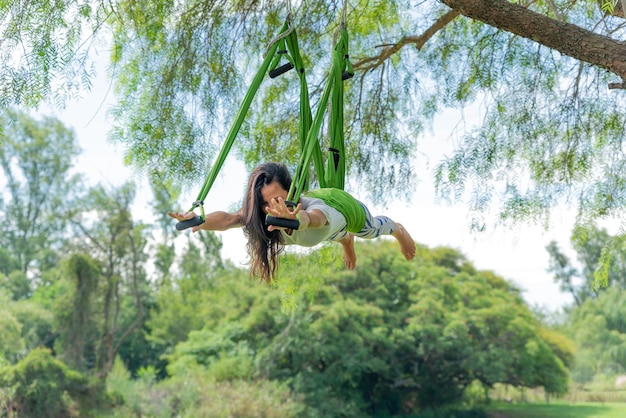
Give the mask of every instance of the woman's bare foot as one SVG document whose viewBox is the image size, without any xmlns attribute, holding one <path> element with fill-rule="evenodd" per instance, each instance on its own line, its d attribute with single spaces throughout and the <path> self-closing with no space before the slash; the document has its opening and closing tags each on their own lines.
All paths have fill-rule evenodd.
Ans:
<svg viewBox="0 0 626 418">
<path fill-rule="evenodd" d="M 415 257 L 416 249 L 416 245 L 414 241 L 406 229 L 401 224 L 397 223 L 392 234 L 392 236 L 398 240 L 400 247 L 402 253 L 407 260 L 411 260 Z"/>
<path fill-rule="evenodd" d="M 339 241 L 343 248 L 343 257 L 344 263 L 349 270 L 353 270 L 356 266 L 356 260 L 357 258 L 354 246 L 354 236 L 352 233 L 348 233 L 348 235 Z"/>
</svg>

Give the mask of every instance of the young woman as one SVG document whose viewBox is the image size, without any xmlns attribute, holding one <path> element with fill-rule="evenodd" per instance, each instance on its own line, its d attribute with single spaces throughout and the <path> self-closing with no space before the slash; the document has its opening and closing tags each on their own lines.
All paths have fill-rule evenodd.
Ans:
<svg viewBox="0 0 626 418">
<path fill-rule="evenodd" d="M 263 163 L 250 174 L 242 209 L 234 213 L 219 211 L 206 214 L 204 223 L 193 228 L 193 233 L 200 230 L 221 231 L 241 226 L 247 238 L 247 250 L 251 260 L 251 273 L 269 283 L 274 277 L 278 262 L 278 256 L 286 245 L 314 246 L 324 241 L 337 241 L 343 246 L 343 259 L 347 269 L 355 269 L 357 257 L 354 248 L 354 236 L 370 240 L 381 235 L 391 235 L 399 242 L 401 252 L 408 261 L 415 257 L 416 246 L 414 241 L 402 225 L 385 216 L 372 216 L 366 206 L 346 193 L 336 189 L 322 189 L 305 193 L 295 208 L 287 205 L 286 200 L 291 183 L 291 176 L 285 165 L 278 163 Z M 266 215 L 287 219 L 299 219 L 299 229 L 294 230 L 272 225 L 266 225 Z M 193 212 L 167 212 L 170 216 L 180 221 L 190 219 L 197 215 Z"/>
</svg>

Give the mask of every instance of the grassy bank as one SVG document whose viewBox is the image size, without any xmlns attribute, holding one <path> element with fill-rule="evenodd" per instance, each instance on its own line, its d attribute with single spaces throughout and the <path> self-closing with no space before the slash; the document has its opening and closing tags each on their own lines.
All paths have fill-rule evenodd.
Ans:
<svg viewBox="0 0 626 418">
<path fill-rule="evenodd" d="M 626 403 L 591 403 L 587 402 L 577 403 L 566 403 L 557 402 L 549 404 L 494 404 L 486 409 L 490 418 L 622 418 L 626 417 Z"/>
</svg>

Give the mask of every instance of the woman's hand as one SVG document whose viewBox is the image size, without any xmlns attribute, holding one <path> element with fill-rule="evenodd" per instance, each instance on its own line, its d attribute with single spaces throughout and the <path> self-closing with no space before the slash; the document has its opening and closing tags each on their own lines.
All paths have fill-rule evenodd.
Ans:
<svg viewBox="0 0 626 418">
<path fill-rule="evenodd" d="M 198 215 L 193 212 L 168 212 L 168 215 L 178 221 L 182 221 L 191 219 Z"/>
<path fill-rule="evenodd" d="M 191 211 L 192 212 L 168 212 L 168 215 L 173 218 L 180 222 L 186 220 L 192 219 L 197 216 L 198 216 L 195 212 Z M 204 224 L 200 224 L 200 225 L 195 226 L 191 229 L 194 233 L 200 230 Z"/>
<path fill-rule="evenodd" d="M 298 203 L 296 207 L 292 209 L 287 205 L 282 197 L 278 197 L 276 198 L 272 198 L 269 203 L 265 208 L 266 213 L 271 216 L 286 219 L 297 220 L 301 221 L 300 214 L 304 214 L 307 212 L 302 210 L 302 204 Z M 287 230 L 288 228 L 278 226 L 274 225 L 268 225 L 268 231 L 278 230 L 282 229 Z"/>
</svg>

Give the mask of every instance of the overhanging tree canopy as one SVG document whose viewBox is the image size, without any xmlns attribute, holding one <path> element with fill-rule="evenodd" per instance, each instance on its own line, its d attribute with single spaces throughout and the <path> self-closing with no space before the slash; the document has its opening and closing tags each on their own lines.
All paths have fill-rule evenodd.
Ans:
<svg viewBox="0 0 626 418">
<path fill-rule="evenodd" d="M 502 218 L 525 219 L 546 216 L 554 206 L 565 201 L 573 202 L 585 216 L 596 218 L 620 213 L 626 202 L 622 142 L 625 121 L 623 92 L 607 88 L 620 86 L 626 73 L 623 18 L 606 14 L 597 2 L 571 2 L 552 0 L 515 4 L 505 0 L 427 1 L 416 5 L 406 1 L 349 1 L 347 22 L 351 35 L 351 59 L 356 71 L 355 81 L 346 90 L 346 149 L 350 175 L 361 177 L 373 197 L 409 194 L 415 181 L 410 160 L 418 146 L 417 139 L 435 115 L 446 109 L 480 105 L 483 116 L 476 127 L 470 122 L 457 132 L 459 147 L 437 170 L 435 180 L 443 197 L 471 190 L 472 208 L 485 209 L 498 197 Z M 248 66 L 259 61 L 265 46 L 287 12 L 283 2 L 172 1 L 119 1 L 100 3 L 68 0 L 50 10 L 15 1 L 1 6 L 3 42 L 0 51 L 6 62 L 0 73 L 3 105 L 34 104 L 51 94 L 70 91 L 80 81 L 88 87 L 90 75 L 81 64 L 87 46 L 76 41 L 85 30 L 113 34 L 112 68 L 119 100 L 114 110 L 116 121 L 111 138 L 127 145 L 127 162 L 147 170 L 160 169 L 172 177 L 202 179 L 222 137 L 224 121 L 230 121 L 248 81 Z M 239 152 L 249 166 L 261 160 L 279 159 L 294 164 L 297 157 L 295 90 L 298 83 L 286 77 L 265 89 L 244 129 Z M 313 107 L 320 93 L 331 43 L 343 2 L 314 0 L 293 5 L 310 82 Z M 70 81 L 56 85 L 61 75 Z"/>
</svg>

